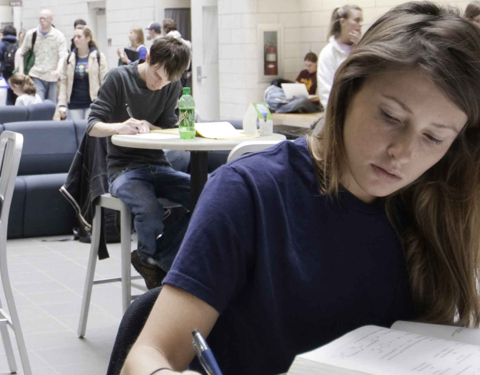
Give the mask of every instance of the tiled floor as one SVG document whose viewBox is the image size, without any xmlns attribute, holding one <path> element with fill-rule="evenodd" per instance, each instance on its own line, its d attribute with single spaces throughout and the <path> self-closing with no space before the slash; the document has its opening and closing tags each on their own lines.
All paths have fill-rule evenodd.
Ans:
<svg viewBox="0 0 480 375">
<path fill-rule="evenodd" d="M 120 283 L 105 284 L 94 286 L 91 306 L 85 338 L 80 340 L 76 335 L 89 250 L 89 245 L 77 241 L 59 242 L 64 236 L 52 238 L 41 238 L 9 240 L 7 249 L 10 277 L 32 368 L 33 375 L 105 375 L 111 350 L 122 314 L 121 301 Z M 120 273 L 120 244 L 109 244 L 110 259 L 97 262 L 96 276 L 105 277 L 118 277 Z M 0 339 L 0 375 L 10 374 L 3 344 Z M 18 374 L 24 374 L 14 342 L 17 360 Z M 6 308 L 6 303 L 0 282 L 0 295 L 2 306 Z M 12 340 L 14 333 L 9 329 Z M 43 241 L 53 239 L 58 241 Z"/>
</svg>

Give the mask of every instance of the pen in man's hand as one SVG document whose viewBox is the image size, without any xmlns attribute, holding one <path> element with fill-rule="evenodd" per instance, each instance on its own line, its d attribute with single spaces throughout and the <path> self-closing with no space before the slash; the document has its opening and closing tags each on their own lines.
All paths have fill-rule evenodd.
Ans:
<svg viewBox="0 0 480 375">
<path fill-rule="evenodd" d="M 199 360 L 202 366 L 208 375 L 223 375 L 214 357 L 213 353 L 207 344 L 205 340 L 201 334 L 197 329 L 192 332 L 193 339 L 192 344 Z"/>
<path fill-rule="evenodd" d="M 134 118 L 133 117 L 132 113 L 128 105 L 128 103 L 125 104 L 125 105 L 127 113 L 130 118 Z"/>
</svg>

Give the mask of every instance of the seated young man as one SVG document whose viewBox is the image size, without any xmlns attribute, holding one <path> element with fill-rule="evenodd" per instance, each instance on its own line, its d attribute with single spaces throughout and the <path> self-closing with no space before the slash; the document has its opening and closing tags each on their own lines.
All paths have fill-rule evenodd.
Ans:
<svg viewBox="0 0 480 375">
<path fill-rule="evenodd" d="M 187 208 L 190 197 L 190 178 L 188 174 L 174 170 L 162 150 L 135 149 L 116 146 L 111 142 L 111 136 L 117 134 L 135 134 L 148 133 L 152 129 L 175 127 L 178 119 L 174 112 L 181 89 L 179 78 L 187 66 L 190 56 L 188 46 L 173 38 L 163 38 L 155 41 L 145 61 L 141 60 L 135 63 L 115 68 L 109 72 L 99 91 L 98 98 L 92 103 L 87 132 L 92 137 L 107 137 L 107 168 L 110 194 L 119 198 L 130 208 L 134 216 L 134 222 L 138 237 L 138 250 L 132 253 L 132 263 L 137 271 L 143 276 L 149 289 L 159 285 L 169 268 L 176 254 L 175 247 L 161 246 L 157 243 L 157 239 L 163 232 L 163 207 L 157 198 L 164 197 Z M 172 231 L 182 231 L 186 228 L 175 227 Z M 176 233 L 168 233 L 177 238 Z"/>
</svg>

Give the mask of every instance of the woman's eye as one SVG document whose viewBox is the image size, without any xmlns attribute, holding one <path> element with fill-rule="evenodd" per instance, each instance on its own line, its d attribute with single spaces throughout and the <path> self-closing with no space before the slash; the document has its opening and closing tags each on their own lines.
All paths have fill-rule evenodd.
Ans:
<svg viewBox="0 0 480 375">
<path fill-rule="evenodd" d="M 441 145 L 443 142 L 443 140 L 440 140 L 428 134 L 425 134 L 428 139 L 432 142 L 437 145 Z"/>
<path fill-rule="evenodd" d="M 389 114 L 383 110 L 381 110 L 382 116 L 383 118 L 389 122 L 394 123 L 400 123 L 401 121 L 394 117 Z"/>
</svg>

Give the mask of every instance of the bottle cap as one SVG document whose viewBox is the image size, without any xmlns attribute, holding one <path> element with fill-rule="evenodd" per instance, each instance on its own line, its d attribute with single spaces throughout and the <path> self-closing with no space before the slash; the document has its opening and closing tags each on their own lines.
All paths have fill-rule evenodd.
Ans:
<svg viewBox="0 0 480 375">
<path fill-rule="evenodd" d="M 190 87 L 184 87 L 183 90 L 183 94 L 186 95 L 190 95 L 191 90 Z"/>
</svg>

